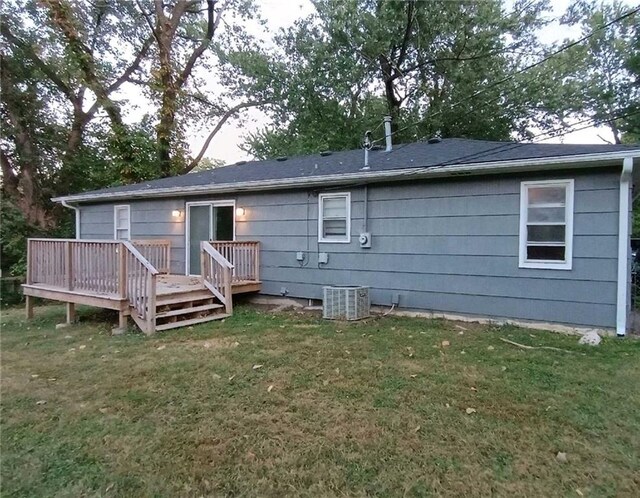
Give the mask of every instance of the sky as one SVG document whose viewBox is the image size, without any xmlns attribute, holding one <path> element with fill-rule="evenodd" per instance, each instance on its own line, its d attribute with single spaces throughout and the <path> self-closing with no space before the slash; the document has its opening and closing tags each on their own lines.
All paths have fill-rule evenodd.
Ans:
<svg viewBox="0 0 640 498">
<path fill-rule="evenodd" d="M 259 110 L 253 109 L 247 112 L 249 118 L 241 128 L 233 123 L 225 125 L 211 142 L 205 157 L 222 160 L 227 164 L 251 158 L 239 148 L 244 136 L 249 132 L 254 131 L 268 124 L 268 120 Z M 256 0 L 261 8 L 263 18 L 267 21 L 268 28 L 272 31 L 291 26 L 297 18 L 304 17 L 313 12 L 313 7 L 310 0 Z M 606 128 L 591 128 L 568 134 L 563 137 L 546 140 L 545 143 L 563 142 L 568 143 L 603 143 L 601 136 L 607 139 L 612 139 L 611 135 Z M 540 34 L 541 39 L 546 43 L 563 40 L 568 37 L 578 37 L 580 32 L 572 32 L 565 27 L 559 30 L 557 25 L 552 24 L 543 29 Z M 208 132 L 204 130 L 199 133 L 195 133 L 188 139 L 193 152 L 197 153 L 200 149 Z M 570 0 L 553 0 L 553 17 L 559 17 L 568 7 Z M 511 4 L 511 0 L 506 1 Z"/>
</svg>

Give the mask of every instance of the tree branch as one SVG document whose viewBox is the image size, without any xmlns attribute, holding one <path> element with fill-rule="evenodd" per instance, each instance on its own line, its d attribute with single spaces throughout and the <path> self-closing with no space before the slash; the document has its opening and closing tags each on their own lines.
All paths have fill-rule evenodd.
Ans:
<svg viewBox="0 0 640 498">
<path fill-rule="evenodd" d="M 2 174 L 2 181 L 3 191 L 11 197 L 19 197 L 18 184 L 18 179 L 9 157 L 4 149 L 0 149 L 0 163 Z"/>
<path fill-rule="evenodd" d="M 130 81 L 130 76 L 137 70 L 138 70 L 142 61 L 148 52 L 150 48 L 154 38 L 153 36 L 149 36 L 144 42 L 136 57 L 119 78 L 107 87 L 106 92 L 109 94 L 116 90 L 125 82 Z"/>
<path fill-rule="evenodd" d="M 405 30 L 404 36 L 402 42 L 399 56 L 397 60 L 396 68 L 399 72 L 399 68 L 405 60 L 410 35 L 413 24 L 414 18 L 414 1 L 409 1 L 407 8 L 407 24 Z"/>
<path fill-rule="evenodd" d="M 153 36 L 156 40 L 160 44 L 160 40 L 157 32 L 151 19 L 149 15 L 143 8 L 141 5 L 139 0 L 136 0 L 136 4 L 141 13 L 145 19 L 145 20 L 151 31 Z"/>
<path fill-rule="evenodd" d="M 404 74 L 410 73 L 411 72 L 422 67 L 435 64 L 439 62 L 454 61 L 463 61 L 476 60 L 486 58 L 495 55 L 500 52 L 493 52 L 491 53 L 466 57 L 448 57 L 428 59 L 415 64 L 405 69 Z M 403 74 L 393 74 L 390 78 L 391 81 L 395 80 Z"/>
<path fill-rule="evenodd" d="M 121 114 L 117 105 L 109 99 L 108 93 L 106 89 L 99 80 L 96 73 L 96 62 L 91 52 L 82 40 L 73 22 L 69 13 L 69 6 L 65 4 L 60 0 L 41 0 L 48 7 L 53 23 L 58 27 L 68 42 L 69 48 L 76 56 L 79 67 L 88 86 L 93 92 L 113 123 L 118 126 L 123 126 Z"/>
<path fill-rule="evenodd" d="M 244 109 L 268 104 L 271 101 L 253 101 L 239 104 L 227 110 L 222 116 L 205 141 L 198 155 L 182 170 L 182 174 L 188 173 L 196 167 L 204 155 L 212 140 L 222 127 L 226 121 L 240 110 Z"/>
<path fill-rule="evenodd" d="M 27 43 L 20 39 L 12 33 L 6 20 L 6 16 L 2 16 L 0 19 L 0 33 L 12 44 L 26 53 L 35 65 L 39 69 L 50 79 L 67 98 L 72 99 L 74 94 L 68 84 L 63 81 L 51 67 L 50 67 L 38 56 L 29 43 Z"/>
<path fill-rule="evenodd" d="M 176 80 L 177 89 L 182 87 L 190 75 L 195 64 L 199 58 L 205 51 L 208 47 L 213 37 L 221 17 L 221 13 L 219 13 L 218 17 L 214 22 L 214 11 L 216 0 L 207 0 L 207 31 L 199 46 L 195 49 L 189 58 L 184 68 Z"/>
</svg>

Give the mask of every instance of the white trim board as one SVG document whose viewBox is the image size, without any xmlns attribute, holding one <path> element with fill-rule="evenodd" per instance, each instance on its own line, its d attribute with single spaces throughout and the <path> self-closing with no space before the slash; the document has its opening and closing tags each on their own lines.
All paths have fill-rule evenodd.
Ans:
<svg viewBox="0 0 640 498">
<path fill-rule="evenodd" d="M 113 229 L 114 236 L 114 240 L 131 240 L 131 212 L 130 205 L 126 204 L 122 204 L 118 205 L 114 205 L 113 218 L 114 231 Z M 127 227 L 118 227 L 118 210 L 126 208 L 127 214 Z M 127 230 L 127 235 L 126 239 L 119 239 L 117 234 L 118 230 Z"/>
<path fill-rule="evenodd" d="M 574 202 L 574 179 L 562 179 L 558 180 L 521 181 L 520 200 L 519 233 L 519 267 L 526 269 L 548 269 L 571 270 L 572 266 L 573 232 Z M 537 187 L 553 186 L 564 186 L 566 194 L 564 206 L 565 210 L 565 222 L 561 224 L 565 226 L 565 239 L 564 243 L 565 251 L 565 261 L 549 260 L 527 260 L 527 251 L 528 233 L 527 229 L 528 221 L 528 192 L 530 187 Z"/>
<path fill-rule="evenodd" d="M 349 244 L 351 241 L 351 192 L 332 192 L 330 193 L 320 193 L 318 196 L 318 243 L 328 243 Z M 346 235 L 344 239 L 327 239 L 323 237 L 323 227 L 324 223 L 323 212 L 323 200 L 333 198 L 342 198 L 346 198 Z"/>
<path fill-rule="evenodd" d="M 191 275 L 190 270 L 190 219 L 189 208 L 192 206 L 210 206 L 210 221 L 213 215 L 212 210 L 213 207 L 233 207 L 233 240 L 236 240 L 236 199 L 231 199 L 229 200 L 220 200 L 206 201 L 186 202 L 185 206 L 185 275 Z M 213 238 L 212 229 L 212 223 L 209 224 L 209 238 Z"/>
</svg>

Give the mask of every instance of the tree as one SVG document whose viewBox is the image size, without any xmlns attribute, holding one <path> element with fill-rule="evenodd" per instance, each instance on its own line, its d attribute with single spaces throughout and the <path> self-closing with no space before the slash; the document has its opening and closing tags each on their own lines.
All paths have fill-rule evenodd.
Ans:
<svg viewBox="0 0 640 498">
<path fill-rule="evenodd" d="M 623 132 L 637 130 L 640 90 L 637 80 L 640 29 L 639 26 L 640 14 L 628 15 L 633 8 L 617 0 L 610 3 L 580 0 L 574 3 L 568 10 L 562 20 L 566 25 L 579 27 L 583 35 L 594 33 L 589 39 L 567 51 L 558 62 L 571 65 L 572 71 L 565 76 L 565 82 L 575 88 L 575 98 L 566 100 L 566 115 L 579 119 L 589 118 L 595 125 L 605 125 L 610 129 L 614 143 L 622 143 Z M 622 18 L 605 29 L 599 28 L 619 18 Z"/>
<path fill-rule="evenodd" d="M 103 2 L 80 4 L 72 11 L 69 5 L 58 0 L 45 0 L 42 8 L 29 2 L 16 4 L 2 14 L 0 30 L 6 48 L 2 55 L 2 113 L 3 122 L 2 151 L 3 192 L 5 201 L 14 203 L 24 214 L 27 223 L 46 229 L 56 225 L 56 217 L 49 202 L 51 195 L 66 193 L 68 188 L 81 187 L 84 179 L 96 177 L 90 172 L 77 173 L 92 163 L 87 130 L 103 108 L 111 121 L 111 127 L 107 132 L 103 124 L 94 125 L 91 138 L 96 139 L 98 134 L 107 137 L 111 158 L 120 164 L 133 161 L 133 148 L 118 105 L 111 96 L 118 91 L 129 75 L 137 71 L 149 48 L 150 42 L 135 40 L 135 30 L 130 26 L 127 34 L 134 57 L 125 60 L 119 53 L 105 53 L 104 49 L 120 36 L 117 31 L 124 29 L 119 23 L 122 13 Z M 126 169 L 97 181 L 97 185 L 111 182 L 119 176 L 126 176 Z"/>
<path fill-rule="evenodd" d="M 154 44 L 151 62 L 151 75 L 147 81 L 137 80 L 136 83 L 143 85 L 152 99 L 157 103 L 157 123 L 156 128 L 157 158 L 162 176 L 188 172 L 197 167 L 214 137 L 228 120 L 238 116 L 244 109 L 264 105 L 267 101 L 262 98 L 243 98 L 248 92 L 237 92 L 238 82 L 234 82 L 234 75 L 224 74 L 228 71 L 234 72 L 234 60 L 240 61 L 242 52 L 247 57 L 253 54 L 254 60 L 260 57 L 261 51 L 253 38 L 241 27 L 248 21 L 256 18 L 256 9 L 251 0 L 229 0 L 224 2 L 215 0 L 177 0 L 173 2 L 154 0 L 152 5 L 136 0 L 137 8 L 144 18 Z M 188 153 L 184 140 L 187 129 L 209 128 L 210 121 L 216 122 L 211 128 L 203 146 L 192 158 Z M 207 92 L 206 87 L 217 86 L 217 95 Z M 248 75 L 253 69 L 246 68 Z"/>
<path fill-rule="evenodd" d="M 335 149 L 349 148 L 360 145 L 364 131 L 379 126 L 383 113 L 393 116 L 397 141 L 414 140 L 418 137 L 436 135 L 491 139 L 508 139 L 514 134 L 526 138 L 532 124 L 550 125 L 547 114 L 541 111 L 539 103 L 553 93 L 553 81 L 540 82 L 527 74 L 517 75 L 517 70 L 545 53 L 534 32 L 546 23 L 542 16 L 547 6 L 545 1 L 518 2 L 506 12 L 499 1 L 475 2 L 398 2 L 383 0 L 317 0 L 315 13 L 278 37 L 285 69 L 278 79 L 285 82 L 284 99 L 270 109 L 269 114 L 277 126 L 248 136 L 245 149 L 258 156 L 307 152 L 323 147 Z M 472 98 L 480 90 L 483 98 Z"/>
</svg>

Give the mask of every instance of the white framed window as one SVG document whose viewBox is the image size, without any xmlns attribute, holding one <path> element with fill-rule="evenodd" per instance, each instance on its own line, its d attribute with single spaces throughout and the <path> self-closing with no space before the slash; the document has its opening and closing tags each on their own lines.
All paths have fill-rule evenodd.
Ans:
<svg viewBox="0 0 640 498">
<path fill-rule="evenodd" d="M 343 243 L 350 243 L 351 221 L 350 192 L 345 193 L 327 193 L 319 195 L 319 207 L 318 242 Z"/>
<path fill-rule="evenodd" d="M 114 239 L 119 240 L 130 240 L 130 205 L 116 205 L 114 208 Z"/>
<path fill-rule="evenodd" d="M 572 266 L 573 218 L 574 182 L 571 178 L 567 180 L 530 181 L 521 182 L 520 216 L 519 267 L 524 268 L 553 269 L 571 270 Z"/>
</svg>

